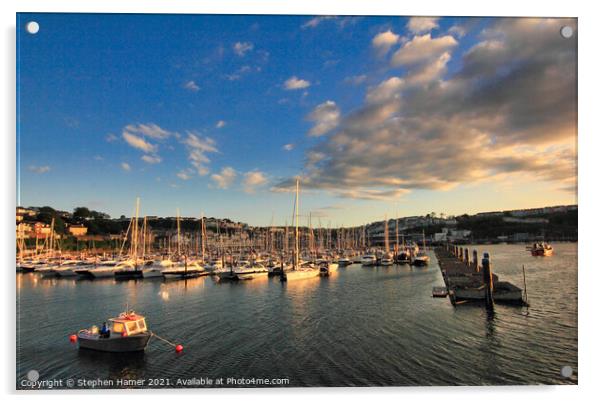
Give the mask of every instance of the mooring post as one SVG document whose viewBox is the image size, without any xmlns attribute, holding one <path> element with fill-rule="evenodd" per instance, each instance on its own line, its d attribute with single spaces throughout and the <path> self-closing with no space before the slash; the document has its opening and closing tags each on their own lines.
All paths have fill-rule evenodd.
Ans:
<svg viewBox="0 0 602 403">
<path fill-rule="evenodd" d="M 476 272 L 478 273 L 479 271 L 478 254 L 477 250 L 475 248 L 473 251 L 473 263 L 475 271 Z"/>
<path fill-rule="evenodd" d="M 465 248 L 464 251 L 464 261 L 467 266 L 469 266 L 470 265 L 469 258 L 468 248 Z"/>
<path fill-rule="evenodd" d="M 485 287 L 486 292 L 485 297 L 486 306 L 488 310 L 493 310 L 494 306 L 493 291 L 493 277 L 491 268 L 490 263 L 489 253 L 485 252 L 483 255 L 482 263 L 483 273 L 483 279 Z"/>
</svg>

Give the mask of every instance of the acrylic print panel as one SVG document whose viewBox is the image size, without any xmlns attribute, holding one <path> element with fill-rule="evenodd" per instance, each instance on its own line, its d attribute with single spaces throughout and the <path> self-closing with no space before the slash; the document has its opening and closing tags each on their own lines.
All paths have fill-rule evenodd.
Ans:
<svg viewBox="0 0 602 403">
<path fill-rule="evenodd" d="M 577 384 L 577 309 L 576 98 L 577 20 L 566 18 L 486 18 L 373 16 L 42 14 L 17 14 L 18 207 L 16 212 L 17 324 L 17 389 L 32 389 L 461 385 Z"/>
</svg>

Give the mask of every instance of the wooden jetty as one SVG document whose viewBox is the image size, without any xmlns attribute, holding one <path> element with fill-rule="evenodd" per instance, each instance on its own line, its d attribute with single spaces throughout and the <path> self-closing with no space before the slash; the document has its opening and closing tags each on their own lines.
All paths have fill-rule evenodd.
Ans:
<svg viewBox="0 0 602 403">
<path fill-rule="evenodd" d="M 477 250 L 472 250 L 472 259 L 469 258 L 468 248 L 463 248 L 453 244 L 435 248 L 435 253 L 446 285 L 450 301 L 454 304 L 470 301 L 484 302 L 488 309 L 493 309 L 495 303 L 505 304 L 526 305 L 522 289 L 511 283 L 499 280 L 498 276 L 494 274 L 488 253 L 484 253 L 480 265 L 478 261 L 478 254 Z"/>
</svg>

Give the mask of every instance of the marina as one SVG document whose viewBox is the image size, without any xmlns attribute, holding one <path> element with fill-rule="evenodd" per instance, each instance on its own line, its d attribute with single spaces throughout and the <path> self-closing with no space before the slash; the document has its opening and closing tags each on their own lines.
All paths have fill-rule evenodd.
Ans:
<svg viewBox="0 0 602 403">
<path fill-rule="evenodd" d="M 577 243 L 555 244 L 555 256 L 549 259 L 531 257 L 522 245 L 468 245 L 469 249 L 488 250 L 496 276 L 515 284 L 523 284 L 522 264 L 526 265 L 530 307 L 496 304 L 493 315 L 479 304 L 452 305 L 447 299 L 432 297 L 432 288 L 445 286 L 435 252 L 427 249 L 431 262 L 425 267 L 398 264 L 384 267 L 353 264 L 331 272 L 329 276 L 282 283 L 277 276 L 269 277 L 265 274 L 250 281 L 221 282 L 210 276 L 174 281 L 144 278 L 121 281 L 111 278 L 88 280 L 75 278 L 43 277 L 35 273 L 17 273 L 18 312 L 28 312 L 19 319 L 18 378 L 34 366 L 45 379 L 68 373 L 81 377 L 115 379 L 119 378 L 182 377 L 190 373 L 218 376 L 243 376 L 289 377 L 291 386 L 412 385 L 477 385 L 545 383 L 577 383 L 577 351 L 573 347 L 577 341 L 576 305 Z M 122 311 L 126 305 L 145 313 L 147 325 L 157 333 L 182 342 L 187 350 L 175 355 L 172 348 L 152 338 L 144 353 L 125 357 L 82 349 L 67 341 L 68 335 L 87 323 L 101 324 L 110 313 Z M 560 377 L 559 368 L 569 364 L 575 371 L 571 378 Z"/>
</svg>

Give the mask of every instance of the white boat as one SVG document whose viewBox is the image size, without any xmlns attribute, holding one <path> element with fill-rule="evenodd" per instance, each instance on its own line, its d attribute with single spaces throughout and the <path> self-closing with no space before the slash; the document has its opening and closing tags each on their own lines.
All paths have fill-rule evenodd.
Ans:
<svg viewBox="0 0 602 403">
<path fill-rule="evenodd" d="M 166 259 L 168 260 L 155 261 L 150 265 L 147 266 L 142 269 L 142 278 L 156 278 L 163 277 L 163 270 L 173 267 L 173 261 Z"/>
<path fill-rule="evenodd" d="M 55 269 L 55 274 L 59 277 L 76 277 L 77 275 L 76 269 L 77 270 L 86 266 L 90 266 L 89 262 L 77 260 L 64 261 L 60 266 Z"/>
<path fill-rule="evenodd" d="M 362 255 L 361 262 L 362 266 L 372 266 L 376 265 L 377 259 L 375 255 L 373 254 L 368 254 L 363 256 Z"/>
<path fill-rule="evenodd" d="M 352 260 L 348 258 L 344 257 L 338 259 L 338 266 L 341 267 L 345 267 L 350 265 L 353 264 Z"/>
<path fill-rule="evenodd" d="M 175 263 L 170 267 L 163 270 L 162 272 L 163 276 L 167 279 L 181 279 L 192 278 L 210 274 L 210 272 L 206 270 L 196 262 L 184 262 L 180 261 Z"/>
<path fill-rule="evenodd" d="M 97 267 L 89 271 L 90 275 L 94 278 L 104 278 L 115 277 L 115 272 L 118 270 L 134 270 L 134 265 L 133 261 L 128 260 L 126 261 L 122 261 L 115 264 L 105 264 Z"/>
<path fill-rule="evenodd" d="M 392 256 L 389 254 L 387 254 L 382 257 L 381 258 L 379 264 L 381 266 L 391 266 L 394 264 L 394 260 Z"/>
<path fill-rule="evenodd" d="M 77 268 L 73 270 L 76 275 L 81 278 L 94 278 L 92 272 L 97 270 L 101 268 L 114 267 L 118 262 L 115 260 L 106 260 L 94 264 L 82 267 Z"/>
<path fill-rule="evenodd" d="M 430 260 L 429 256 L 424 253 L 425 252 L 421 252 L 414 256 L 412 261 L 412 265 L 417 266 L 425 266 L 429 264 L 429 260 Z"/>
<path fill-rule="evenodd" d="M 314 278 L 320 275 L 320 269 L 314 265 L 304 264 L 297 269 L 286 271 L 284 273 L 282 281 L 293 281 L 310 278 Z"/>
</svg>

